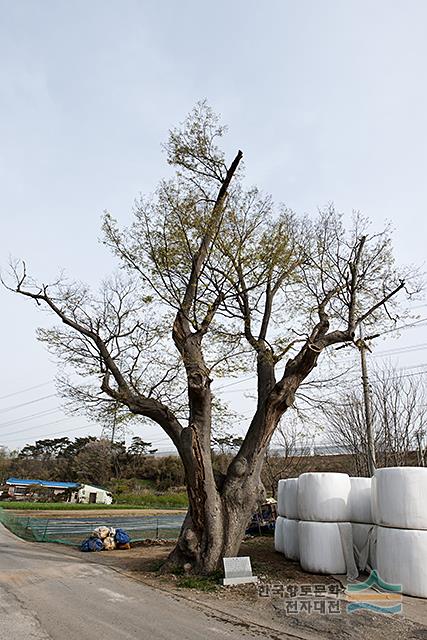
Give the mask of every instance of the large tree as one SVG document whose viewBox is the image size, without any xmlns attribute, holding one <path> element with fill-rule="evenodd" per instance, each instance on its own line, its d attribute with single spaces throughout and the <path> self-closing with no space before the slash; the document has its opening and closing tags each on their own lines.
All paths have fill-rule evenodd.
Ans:
<svg viewBox="0 0 427 640">
<path fill-rule="evenodd" d="M 174 564 L 190 563 L 194 571 L 209 572 L 219 567 L 223 556 L 236 555 L 247 523 L 262 492 L 260 473 L 269 443 L 284 413 L 293 405 L 298 388 L 317 365 L 321 353 L 339 344 L 354 341 L 359 326 L 380 333 L 395 316 L 399 294 L 405 294 L 405 274 L 398 273 L 394 265 L 388 231 L 371 235 L 366 220 L 357 214 L 346 231 L 342 217 L 330 206 L 311 217 L 299 217 L 284 206 L 275 207 L 271 199 L 256 188 L 244 188 L 241 150 L 229 164 L 218 145 L 225 130 L 207 105 L 200 102 L 180 127 L 171 131 L 165 148 L 168 162 L 175 170 L 174 177 L 162 181 L 153 196 L 140 199 L 135 205 L 134 220 L 129 229 L 120 230 L 110 214 L 104 215 L 104 241 L 120 260 L 122 271 L 103 284 L 98 295 L 79 284 L 61 280 L 52 285 L 39 284 L 28 276 L 25 264 L 15 264 L 12 290 L 49 309 L 62 321 L 63 327 L 40 331 L 39 335 L 64 363 L 86 378 L 81 386 L 68 385 L 68 393 L 96 411 L 107 411 L 109 404 L 156 423 L 170 438 L 182 459 L 190 506 L 177 544 L 168 561 Z M 248 421 L 244 437 L 225 474 L 214 473 L 211 454 L 212 429 L 221 413 L 211 384 L 219 376 L 236 376 L 249 369 L 257 380 L 257 406 Z"/>
</svg>

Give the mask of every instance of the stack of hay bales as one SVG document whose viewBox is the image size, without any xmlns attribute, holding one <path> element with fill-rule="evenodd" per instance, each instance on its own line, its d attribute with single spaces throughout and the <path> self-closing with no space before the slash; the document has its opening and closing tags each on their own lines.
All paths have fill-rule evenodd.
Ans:
<svg viewBox="0 0 427 640">
<path fill-rule="evenodd" d="M 356 560 L 359 569 L 363 570 L 367 568 L 376 568 L 375 551 L 375 527 L 373 523 L 371 504 L 371 478 L 361 477 L 350 477 L 350 486 L 349 501 L 350 519 L 352 527 L 353 543 Z"/>
<path fill-rule="evenodd" d="M 298 480 L 298 513 L 300 521 L 298 527 L 300 562 L 303 569 L 311 573 L 340 574 L 348 573 L 349 565 L 349 555 L 353 561 L 352 550 L 352 534 L 350 520 L 349 497 L 351 487 L 349 475 L 342 473 L 303 473 Z"/>
<path fill-rule="evenodd" d="M 402 585 L 403 594 L 427 598 L 427 468 L 415 467 L 391 467 L 378 469 L 375 473 L 372 484 L 372 507 L 377 536 L 376 557 L 379 576 L 388 583 Z"/>
<path fill-rule="evenodd" d="M 274 542 L 276 551 L 284 554 L 286 558 L 295 561 L 299 560 L 298 521 L 298 508 L 297 503 L 298 481 L 297 477 L 284 480 L 279 480 L 277 498 L 278 496 L 278 516 L 276 520 Z"/>
</svg>

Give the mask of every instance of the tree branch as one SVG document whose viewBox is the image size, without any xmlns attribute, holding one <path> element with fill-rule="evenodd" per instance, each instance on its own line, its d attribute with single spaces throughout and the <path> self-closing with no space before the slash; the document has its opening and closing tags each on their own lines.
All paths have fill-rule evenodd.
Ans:
<svg viewBox="0 0 427 640">
<path fill-rule="evenodd" d="M 197 280 L 208 252 L 211 240 L 215 233 L 217 225 L 215 221 L 217 217 L 221 212 L 229 185 L 234 175 L 243 156 L 242 152 L 239 150 L 228 170 L 225 178 L 220 188 L 212 211 L 211 220 L 212 223 L 208 227 L 197 252 L 193 259 L 193 264 L 184 296 L 182 301 L 180 310 L 185 316 L 189 315 L 190 309 L 194 299 L 195 291 Z"/>
<path fill-rule="evenodd" d="M 366 319 L 377 309 L 382 306 L 402 289 L 405 287 L 405 281 L 401 280 L 399 285 L 392 290 L 389 294 L 376 304 L 371 307 L 366 313 L 359 317 L 357 321 L 357 326 Z"/>
<path fill-rule="evenodd" d="M 148 398 L 130 388 L 123 375 L 110 353 L 105 343 L 97 333 L 67 316 L 47 293 L 48 287 L 44 284 L 37 293 L 22 289 L 26 276 L 25 270 L 22 277 L 17 280 L 16 293 L 31 298 L 39 304 L 44 303 L 59 317 L 64 324 L 92 341 L 96 347 L 107 369 L 100 388 L 111 397 L 127 405 L 132 412 L 150 418 L 160 425 L 171 438 L 178 449 L 180 442 L 180 435 L 182 431 L 182 426 L 171 411 L 159 401 L 153 398 Z M 109 383 L 110 373 L 118 385 L 118 390 L 113 389 Z"/>
</svg>

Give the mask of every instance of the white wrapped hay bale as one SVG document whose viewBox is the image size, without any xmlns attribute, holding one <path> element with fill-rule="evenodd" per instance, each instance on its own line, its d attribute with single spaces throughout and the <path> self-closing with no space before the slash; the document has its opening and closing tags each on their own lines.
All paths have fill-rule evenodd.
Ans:
<svg viewBox="0 0 427 640">
<path fill-rule="evenodd" d="M 297 502 L 298 478 L 288 478 L 290 479 L 279 480 L 278 485 L 277 503 L 278 515 L 284 517 L 291 519 L 298 519 L 298 506 Z"/>
<path fill-rule="evenodd" d="M 298 561 L 300 556 L 299 551 L 298 523 L 298 521 L 293 519 L 287 519 L 286 517 L 284 527 L 284 554 L 287 559 L 295 561 Z"/>
<path fill-rule="evenodd" d="M 298 480 L 298 511 L 299 519 L 306 521 L 329 522 L 346 522 L 350 520 L 350 513 L 348 501 L 351 486 L 349 475 L 342 473 L 303 473 Z"/>
<path fill-rule="evenodd" d="M 298 527 L 300 562 L 302 569 L 311 573 L 330 574 L 345 574 L 347 570 L 343 547 L 341 540 L 341 535 L 339 524 L 335 522 L 316 522 L 300 521 Z M 348 527 L 349 532 L 351 536 L 351 527 L 350 523 L 345 523 Z"/>
<path fill-rule="evenodd" d="M 427 530 L 427 468 L 417 467 L 391 467 L 376 470 L 372 483 L 372 497 L 373 519 L 376 524 L 395 528 Z"/>
<path fill-rule="evenodd" d="M 276 551 L 283 554 L 284 552 L 284 535 L 283 531 L 285 518 L 278 516 L 275 521 L 274 540 L 274 547 Z"/>
<path fill-rule="evenodd" d="M 361 570 L 365 570 L 369 564 L 370 569 L 376 568 L 376 563 L 375 553 L 376 545 L 376 526 L 372 524 L 356 523 L 351 523 L 352 528 L 353 542 L 355 549 L 355 555 L 358 566 Z"/>
<path fill-rule="evenodd" d="M 365 523 L 369 524 L 373 522 L 371 506 L 371 478 L 359 477 L 350 477 L 350 491 L 348 501 L 350 512 L 350 522 Z"/>
<path fill-rule="evenodd" d="M 427 598 L 427 531 L 392 528 L 377 526 L 377 567 L 379 576 L 387 583 L 402 585 L 402 590 L 404 594 L 420 597 Z"/>
<path fill-rule="evenodd" d="M 275 525 L 275 535 L 274 540 L 275 546 L 275 550 L 284 554 L 287 559 L 297 561 L 299 560 L 298 521 L 278 516 Z"/>
</svg>

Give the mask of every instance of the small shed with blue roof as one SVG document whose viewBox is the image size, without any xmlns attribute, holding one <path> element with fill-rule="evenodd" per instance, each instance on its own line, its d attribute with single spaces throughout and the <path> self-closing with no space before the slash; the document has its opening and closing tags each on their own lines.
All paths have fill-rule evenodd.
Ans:
<svg viewBox="0 0 427 640">
<path fill-rule="evenodd" d="M 5 480 L 8 487 L 8 498 L 14 500 L 18 500 L 39 499 L 41 495 L 45 494 L 46 490 L 50 491 L 54 499 L 62 500 L 72 503 L 87 503 L 108 504 L 112 504 L 112 494 L 104 488 L 75 482 L 68 482 L 48 480 L 32 479 L 23 479 L 12 477 Z"/>
</svg>

